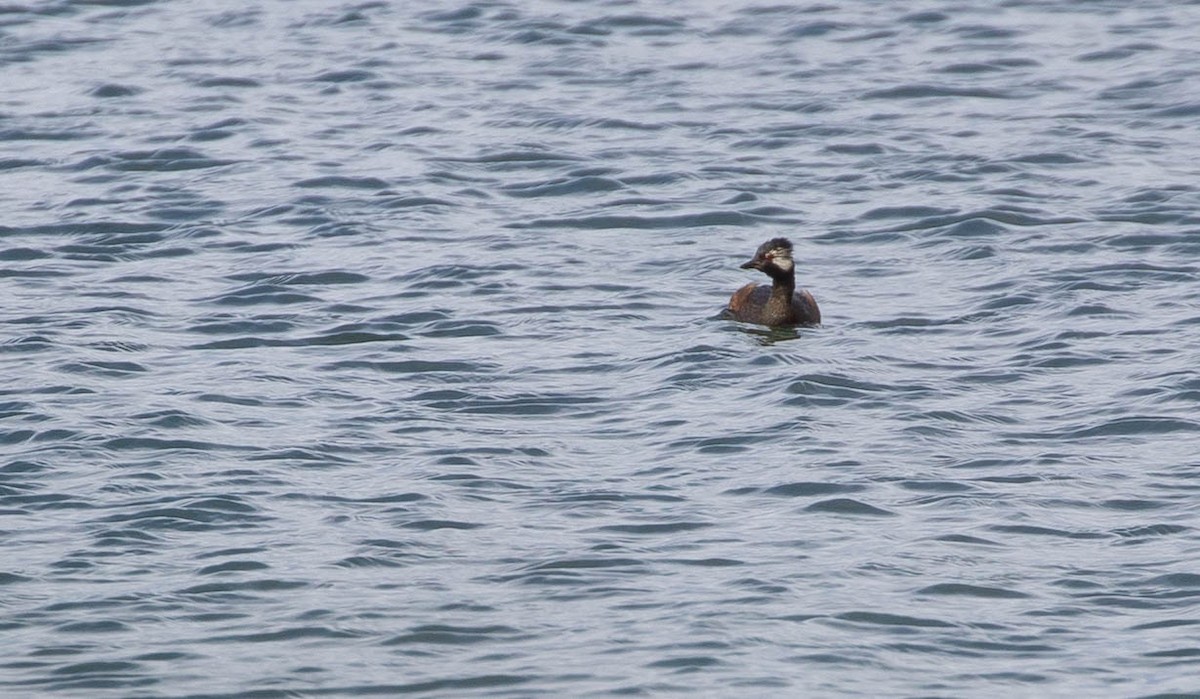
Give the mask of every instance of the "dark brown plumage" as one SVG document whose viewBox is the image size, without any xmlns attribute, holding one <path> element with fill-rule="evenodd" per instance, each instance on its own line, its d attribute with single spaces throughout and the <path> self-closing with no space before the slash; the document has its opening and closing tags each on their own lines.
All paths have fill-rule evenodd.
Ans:
<svg viewBox="0 0 1200 699">
<path fill-rule="evenodd" d="M 776 238 L 762 244 L 751 260 L 741 265 L 742 269 L 758 269 L 772 278 L 771 286 L 748 284 L 733 293 L 726 310 L 729 317 L 739 321 L 770 326 L 817 325 L 821 320 L 820 310 L 813 296 L 806 290 L 795 291 L 794 265 L 791 242 L 785 238 Z"/>
</svg>

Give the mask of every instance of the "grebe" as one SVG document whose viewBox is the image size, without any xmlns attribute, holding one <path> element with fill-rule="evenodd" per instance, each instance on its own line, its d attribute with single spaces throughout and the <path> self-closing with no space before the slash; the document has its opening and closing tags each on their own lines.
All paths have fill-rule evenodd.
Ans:
<svg viewBox="0 0 1200 699">
<path fill-rule="evenodd" d="M 806 290 L 796 291 L 793 259 L 792 255 L 793 245 L 788 239 L 780 237 L 766 242 L 759 247 L 751 260 L 741 265 L 742 269 L 758 269 L 772 278 L 772 286 L 747 284 L 732 294 L 727 309 L 728 315 L 738 321 L 771 326 L 806 325 L 818 325 L 821 320 L 820 310 L 813 296 Z"/>
</svg>

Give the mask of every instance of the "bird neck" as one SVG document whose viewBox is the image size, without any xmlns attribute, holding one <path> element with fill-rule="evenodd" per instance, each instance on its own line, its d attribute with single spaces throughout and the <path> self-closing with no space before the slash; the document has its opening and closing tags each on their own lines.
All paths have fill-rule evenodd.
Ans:
<svg viewBox="0 0 1200 699">
<path fill-rule="evenodd" d="M 763 270 L 772 278 L 772 291 L 773 295 L 782 295 L 790 299 L 795 289 L 795 281 L 794 270 L 785 270 L 774 267 L 767 267 Z"/>
</svg>

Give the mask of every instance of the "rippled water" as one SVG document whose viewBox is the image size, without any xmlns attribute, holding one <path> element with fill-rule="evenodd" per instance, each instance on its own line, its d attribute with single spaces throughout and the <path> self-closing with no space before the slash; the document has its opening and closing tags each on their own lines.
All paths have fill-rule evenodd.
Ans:
<svg viewBox="0 0 1200 699">
<path fill-rule="evenodd" d="M 1195 3 L 1123 2 L 783 4 L 542 0 L 469 4 L 83 0 L 0 7 L 0 283 L 3 287 L 0 501 L 0 690 L 7 696 L 587 696 L 591 695 L 1162 696 L 1200 692 L 1200 446 L 1199 299 L 1200 17 Z M 729 293 L 755 277 L 737 267 L 762 241 L 783 234 L 796 242 L 802 283 L 822 302 L 824 327 L 773 331 L 719 319 Z"/>
</svg>

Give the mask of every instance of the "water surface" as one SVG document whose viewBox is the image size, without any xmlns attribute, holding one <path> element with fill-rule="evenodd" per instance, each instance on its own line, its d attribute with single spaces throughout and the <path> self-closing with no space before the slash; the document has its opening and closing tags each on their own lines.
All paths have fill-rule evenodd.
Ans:
<svg viewBox="0 0 1200 699">
<path fill-rule="evenodd" d="M 0 12 L 0 286 L 0 416 L 0 685 L 7 696 L 286 697 L 413 694 L 431 696 L 1171 696 L 1198 692 L 1200 402 L 1200 252 L 1198 16 L 1194 4 L 1090 2 L 763 4 L 728 2 L 233 3 L 132 0 L 11 5 Z M 801 281 L 822 303 L 822 328 L 773 331 L 719 319 L 721 305 L 754 274 L 737 268 L 761 242 L 783 234 L 795 241 Z"/>
</svg>

